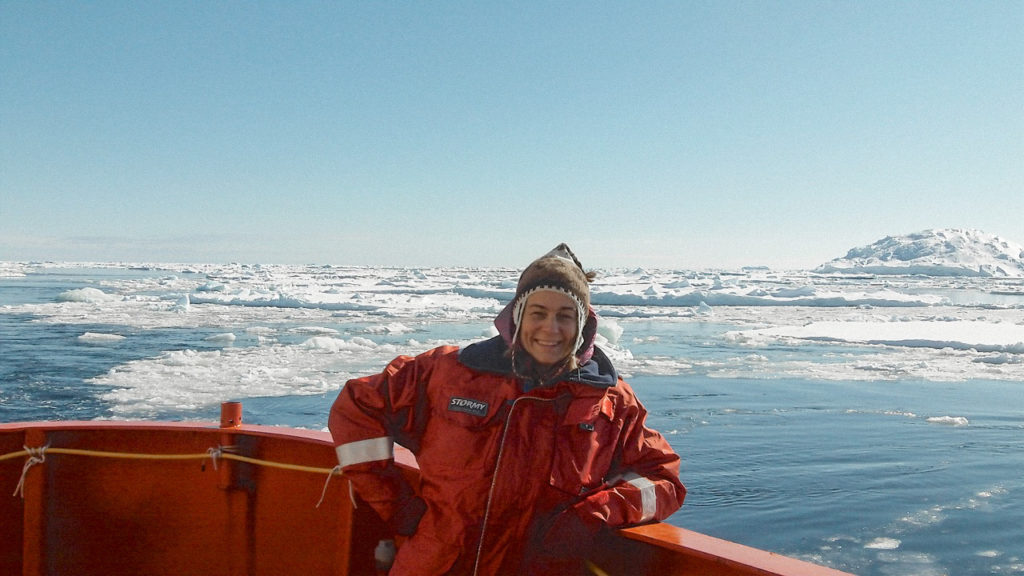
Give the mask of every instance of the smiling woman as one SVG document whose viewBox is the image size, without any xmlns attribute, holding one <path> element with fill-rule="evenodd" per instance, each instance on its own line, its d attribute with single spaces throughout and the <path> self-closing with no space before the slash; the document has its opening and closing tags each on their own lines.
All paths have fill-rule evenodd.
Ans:
<svg viewBox="0 0 1024 576">
<path fill-rule="evenodd" d="M 525 311 L 520 320 L 519 339 L 523 347 L 538 364 L 545 367 L 550 367 L 569 357 L 573 350 L 571 346 L 576 340 L 579 313 L 577 305 L 570 296 L 551 290 L 539 290 L 526 300 Z"/>
<path fill-rule="evenodd" d="M 589 318 L 590 299 L 589 284 L 596 274 L 587 273 L 567 245 L 563 243 L 532 263 L 523 271 L 518 282 L 513 307 L 511 349 L 513 368 L 531 387 L 536 383 L 543 383 L 559 375 L 565 369 L 575 369 L 589 357 L 593 342 L 588 344 L 587 325 L 591 326 L 591 332 L 596 330 L 596 318 Z M 521 349 L 526 355 L 516 355 Z"/>
<path fill-rule="evenodd" d="M 414 357 L 398 356 L 379 374 L 347 381 L 332 408 L 329 422 L 341 468 L 359 496 L 371 505 L 401 542 L 391 574 L 582 574 L 583 563 L 607 529 L 664 520 L 681 506 L 686 491 L 678 477 L 679 459 L 663 436 L 645 426 L 647 412 L 626 382 L 620 379 L 606 354 L 594 345 L 598 318 L 590 307 L 589 275 L 566 244 L 561 244 L 525 268 L 518 281 L 515 297 L 495 319 L 498 336 L 460 348 L 445 345 Z M 420 488 L 413 487 L 394 465 L 395 444 L 410 448 L 422 469 Z"/>
</svg>

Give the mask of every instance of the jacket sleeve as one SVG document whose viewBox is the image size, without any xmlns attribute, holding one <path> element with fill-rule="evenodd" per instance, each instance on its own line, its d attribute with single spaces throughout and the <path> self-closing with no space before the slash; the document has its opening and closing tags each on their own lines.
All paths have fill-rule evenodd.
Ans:
<svg viewBox="0 0 1024 576">
<path fill-rule="evenodd" d="M 645 424 L 647 412 L 626 383 L 620 380 L 618 386 L 622 387 L 623 393 L 616 411 L 623 420 L 623 424 L 611 470 L 602 489 L 592 492 L 574 506 L 574 511 L 586 521 L 597 521 L 613 528 L 663 520 L 680 508 L 685 497 L 686 490 L 679 478 L 680 459 L 662 435 Z"/>
<path fill-rule="evenodd" d="M 333 404 L 329 418 L 329 427 L 342 471 L 358 495 L 375 509 L 385 522 L 393 523 L 415 499 L 414 491 L 394 463 L 394 446 L 396 442 L 416 453 L 425 422 L 426 406 L 426 383 L 438 357 L 449 350 L 447 346 L 414 357 L 402 356 L 395 359 L 379 374 L 347 381 Z"/>
</svg>

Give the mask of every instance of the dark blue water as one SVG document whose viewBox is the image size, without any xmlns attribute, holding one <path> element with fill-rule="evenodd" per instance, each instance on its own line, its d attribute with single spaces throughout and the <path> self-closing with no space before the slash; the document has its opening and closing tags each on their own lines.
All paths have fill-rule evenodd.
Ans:
<svg viewBox="0 0 1024 576">
<path fill-rule="evenodd" d="M 1024 501 L 1024 435 L 1019 384 L 1002 382 L 936 383 L 929 382 L 869 383 L 637 378 L 634 386 L 651 408 L 650 422 L 661 430 L 678 432 L 668 436 L 685 461 L 682 474 L 690 491 L 686 505 L 671 522 L 750 545 L 826 563 L 861 574 L 975 574 L 1020 573 L 1024 568 Z M 927 416 L 948 414 L 952 410 L 970 421 L 967 427 L 928 421 Z"/>
<path fill-rule="evenodd" d="M 639 374 L 628 378 L 650 411 L 649 424 L 663 432 L 683 459 L 682 477 L 689 490 L 686 504 L 669 522 L 726 539 L 810 560 L 863 575 L 1024 574 L 1024 383 L 1000 381 L 813 381 L 771 373 L 763 379 L 716 378 L 700 368 L 667 376 Z M 0 421 L 89 419 L 112 417 L 111 406 L 99 397 L 106 388 L 89 381 L 131 361 L 155 357 L 169 350 L 212 350 L 218 347 L 205 339 L 220 328 L 140 328 L 136 326 L 45 322 L 26 312 L 11 313 L 10 306 L 53 302 L 65 289 L 96 285 L 91 273 L 54 273 L 0 281 L 0 322 Z M 629 325 L 629 332 L 654 338 L 628 343 L 637 357 L 682 358 L 695 365 L 750 352 L 733 348 L 721 335 L 733 327 L 708 321 L 683 323 L 652 320 Z M 244 401 L 246 422 L 323 429 L 335 392 L 310 395 L 224 397 Z M 837 362 L 836 346 L 758 348 L 769 368 L 777 358 Z M 461 340 L 481 335 L 487 323 L 456 323 L 426 327 L 416 338 Z M 157 417 L 217 419 L 217 405 L 164 410 Z M 126 335 L 125 340 L 95 345 L 79 340 L 85 331 Z M 358 334 L 368 319 L 335 318 L 333 328 Z M 258 346 L 256 338 L 240 333 L 236 347 Z M 384 334 L 376 338 L 384 343 L 409 338 Z M 862 350 L 846 345 L 843 355 L 858 355 Z"/>
</svg>

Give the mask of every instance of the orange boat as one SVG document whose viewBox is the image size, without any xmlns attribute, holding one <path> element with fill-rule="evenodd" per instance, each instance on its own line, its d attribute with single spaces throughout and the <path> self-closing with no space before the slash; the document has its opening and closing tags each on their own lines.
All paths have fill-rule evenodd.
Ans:
<svg viewBox="0 0 1024 576">
<path fill-rule="evenodd" d="M 0 575 L 304 575 L 377 575 L 373 551 L 390 536 L 368 506 L 354 507 L 346 482 L 336 478 L 336 457 L 329 433 L 268 426 L 242 425 L 239 403 L 224 403 L 220 424 L 157 422 L 30 422 L 0 424 L 0 484 L 15 493 L 0 499 Z M 660 523 L 615 531 L 588 563 L 594 574 L 841 576 L 843 572 Z M 414 481 L 417 471 L 413 455 L 396 447 L 396 460 Z"/>
</svg>

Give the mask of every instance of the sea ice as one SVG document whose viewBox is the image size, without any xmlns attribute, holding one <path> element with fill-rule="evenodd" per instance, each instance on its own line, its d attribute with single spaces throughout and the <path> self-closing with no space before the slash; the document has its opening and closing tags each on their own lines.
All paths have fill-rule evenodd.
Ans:
<svg viewBox="0 0 1024 576">
<path fill-rule="evenodd" d="M 868 549 L 891 550 L 898 549 L 902 542 L 899 539 L 884 537 L 878 537 L 863 546 Z"/>
</svg>

